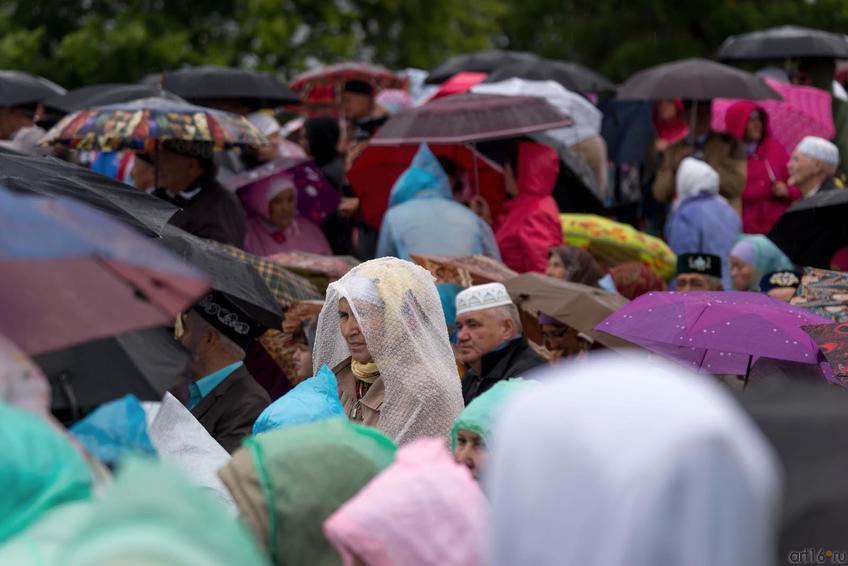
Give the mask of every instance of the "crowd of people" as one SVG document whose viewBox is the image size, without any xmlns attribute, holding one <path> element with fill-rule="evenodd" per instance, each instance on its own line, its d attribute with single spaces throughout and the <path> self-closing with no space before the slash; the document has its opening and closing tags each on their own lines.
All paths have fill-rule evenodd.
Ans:
<svg viewBox="0 0 848 566">
<path fill-rule="evenodd" d="M 458 144 L 474 158 L 474 171 L 443 151 L 438 139 L 392 157 L 363 190 L 347 177 L 378 146 L 369 143 L 392 118 L 414 108 L 413 97 L 401 89 L 381 89 L 364 77 L 338 82 L 339 106 L 326 114 L 282 118 L 241 99 L 213 100 L 208 106 L 238 114 L 268 142 L 258 147 L 226 147 L 185 139 L 161 139 L 154 150 L 54 152 L 126 182 L 141 192 L 179 208 L 168 223 L 184 232 L 276 263 L 289 253 L 312 261 L 344 259 L 348 267 L 318 285 L 324 300 L 280 305 L 281 326 L 272 327 L 215 283 L 177 317 L 172 330 L 189 363 L 158 400 L 123 397 L 84 409 L 73 418 L 53 410 L 57 380 L 0 335 L 0 484 L 0 564 L 513 565 L 523 564 L 765 566 L 803 549 L 785 546 L 784 475 L 786 455 L 737 398 L 755 383 L 750 370 L 732 375 L 677 363 L 685 346 L 620 346 L 597 328 L 622 305 L 659 294 L 709 292 L 709 300 L 734 302 L 737 291 L 772 296 L 774 308 L 794 308 L 807 267 L 768 237 L 786 214 L 829 193 L 842 192 L 840 146 L 811 134 L 789 150 L 776 140 L 770 113 L 754 100 L 730 101 L 719 130 L 712 104 L 673 98 L 644 104 L 654 134 L 638 177 L 644 194 L 633 226 L 658 237 L 676 262 L 670 271 L 631 253 L 613 261 L 589 242 L 565 236 L 562 214 L 571 212 L 556 195 L 573 187 L 574 167 L 583 168 L 600 201 L 594 212 L 614 218 L 621 177 L 611 138 L 603 139 L 598 96 L 569 92 L 598 120 L 570 147 L 523 135 L 511 138 L 494 149 Z M 0 111 L 3 150 L 35 160 L 48 159 L 38 122 L 45 107 L 40 101 Z M 309 216 L 300 204 L 319 184 L 334 206 L 324 216 Z M 527 308 L 533 294 L 512 288 L 525 275 L 556 308 Z M 377 184 L 391 177 L 377 226 L 366 213 Z M 499 200 L 481 189 L 477 161 L 497 172 Z M 827 267 L 834 273 L 848 269 L 848 248 L 836 244 Z M 811 380 L 841 396 L 835 367 Z M 581 312 L 597 302 L 597 319 L 574 321 L 561 311 Z M 317 181 L 305 184 L 291 170 L 304 163 Z"/>
</svg>

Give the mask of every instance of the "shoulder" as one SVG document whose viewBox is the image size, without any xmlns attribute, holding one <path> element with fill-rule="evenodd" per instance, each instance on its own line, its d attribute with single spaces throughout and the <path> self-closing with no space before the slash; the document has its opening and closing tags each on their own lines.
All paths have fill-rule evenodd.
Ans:
<svg viewBox="0 0 848 566">
<path fill-rule="evenodd" d="M 258 383 L 243 365 L 225 380 L 229 383 L 227 389 L 221 394 L 237 398 L 245 404 L 251 404 L 258 402 L 270 403 L 270 398 L 266 390 Z"/>
</svg>

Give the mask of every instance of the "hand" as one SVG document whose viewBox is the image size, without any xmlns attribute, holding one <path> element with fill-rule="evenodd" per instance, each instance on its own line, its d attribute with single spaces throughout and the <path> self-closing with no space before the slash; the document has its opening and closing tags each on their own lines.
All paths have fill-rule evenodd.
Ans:
<svg viewBox="0 0 848 566">
<path fill-rule="evenodd" d="M 474 195 L 469 202 L 469 208 L 489 225 L 492 225 L 492 220 L 490 207 L 483 197 L 479 195 Z"/>
<path fill-rule="evenodd" d="M 789 195 L 789 191 L 787 185 L 783 182 L 777 182 L 772 185 L 772 190 L 775 197 L 779 199 L 786 199 Z"/>
<path fill-rule="evenodd" d="M 359 208 L 359 199 L 354 197 L 343 197 L 340 202 L 337 210 L 340 216 L 346 218 L 350 218 L 356 214 Z"/>
</svg>

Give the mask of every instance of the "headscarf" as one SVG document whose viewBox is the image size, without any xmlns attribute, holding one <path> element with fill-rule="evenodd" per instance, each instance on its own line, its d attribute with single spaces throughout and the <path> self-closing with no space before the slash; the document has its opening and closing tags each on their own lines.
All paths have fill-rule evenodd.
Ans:
<svg viewBox="0 0 848 566">
<path fill-rule="evenodd" d="M 85 500 L 91 496 L 92 479 L 89 469 L 81 454 L 64 435 L 40 417 L 0 402 L 0 453 L 2 457 L 0 468 L 0 484 L 5 492 L 0 499 L 0 544 L 27 527 L 49 511 L 63 504 Z"/>
<path fill-rule="evenodd" d="M 707 378 L 654 358 L 601 356 L 579 365 L 555 366 L 539 376 L 540 384 L 510 401 L 495 427 L 485 486 L 491 502 L 490 556 L 492 566 L 523 564 L 578 564 L 582 566 L 764 566 L 776 563 L 776 529 L 780 514 L 780 480 L 775 455 L 763 436 L 723 388 Z"/>
<path fill-rule="evenodd" d="M 564 264 L 566 271 L 566 280 L 574 283 L 578 283 L 594 287 L 599 287 L 598 283 L 606 274 L 591 254 L 587 251 L 579 247 L 563 244 L 552 248 L 550 254 L 556 254 Z"/>
<path fill-rule="evenodd" d="M 400 445 L 421 436 L 435 436 L 447 439 L 452 423 L 463 407 L 460 382 L 448 336 L 445 319 L 433 276 L 423 268 L 406 261 L 390 257 L 370 261 L 356 266 L 341 279 L 328 287 L 325 303 L 319 316 L 313 360 L 314 371 L 324 364 L 335 367 L 350 357 L 350 351 L 341 333 L 337 304 L 341 298 L 347 299 L 354 317 L 358 322 L 370 353 L 379 370 L 385 386 L 385 394 L 378 427 Z"/>
<path fill-rule="evenodd" d="M 532 386 L 535 382 L 525 380 L 521 378 L 512 379 L 499 381 L 487 391 L 477 397 L 463 410 L 454 423 L 451 432 L 451 451 L 456 449 L 458 431 L 463 430 L 477 434 L 484 442 L 488 442 L 496 419 L 507 400 L 511 399 L 515 394 Z M 558 325 L 563 326 L 557 321 L 553 321 Z"/>
<path fill-rule="evenodd" d="M 324 532 L 342 556 L 345 566 L 351 566 L 357 558 L 369 566 L 477 566 L 484 563 L 486 499 L 467 468 L 454 462 L 441 441 L 434 439 L 419 439 L 398 450 L 396 462 L 375 478 L 324 523 Z"/>
<path fill-rule="evenodd" d="M 336 377 L 325 364 L 320 369 L 316 375 L 301 382 L 291 390 L 268 406 L 259 416 L 253 426 L 253 434 L 257 434 L 288 427 L 315 422 L 326 419 L 346 416 L 344 408 L 340 402 Z"/>
<path fill-rule="evenodd" d="M 240 190 L 238 194 L 245 208 L 249 215 L 258 216 L 265 220 L 270 220 L 269 206 L 272 200 L 280 194 L 286 191 L 293 191 L 297 195 L 296 187 L 292 178 L 287 175 L 283 174 L 275 176 L 270 180 L 253 183 Z"/>
<path fill-rule="evenodd" d="M 682 139 L 688 134 L 689 128 L 688 122 L 681 116 L 684 110 L 683 102 L 679 99 L 675 99 L 674 103 L 677 110 L 675 117 L 670 120 L 661 120 L 658 115 L 655 107 L 652 120 L 658 136 L 666 142 L 673 143 Z"/>
<path fill-rule="evenodd" d="M 339 155 L 337 148 L 340 136 L 340 130 L 338 120 L 332 117 L 326 116 L 322 117 L 311 118 L 304 123 L 304 129 L 308 142 L 310 154 L 320 168 L 333 160 Z"/>
<path fill-rule="evenodd" d="M 666 286 L 665 281 L 657 274 L 643 263 L 634 261 L 621 264 L 610 269 L 610 274 L 614 281 L 617 291 L 627 299 L 632 300 L 644 294 L 655 291 L 666 291 Z"/>
<path fill-rule="evenodd" d="M 11 405 L 48 419 L 52 418 L 50 411 L 50 400 L 51 392 L 47 379 L 41 369 L 37 366 L 15 345 L 4 337 L 0 335 L 0 400 Z"/>
<path fill-rule="evenodd" d="M 677 171 L 675 181 L 677 197 L 677 202 L 681 202 L 687 199 L 703 193 L 714 195 L 719 194 L 719 187 L 720 181 L 718 173 L 706 162 L 690 157 L 686 157 L 681 162 Z"/>
<path fill-rule="evenodd" d="M 277 430 L 248 438 L 219 474 L 234 497 L 242 517 L 253 532 L 267 547 L 274 563 L 279 566 L 296 565 L 324 566 L 338 564 L 340 558 L 322 532 L 322 525 L 327 518 L 394 460 L 395 445 L 379 431 L 340 418 Z"/>
<path fill-rule="evenodd" d="M 94 566 L 148 564 L 168 566 L 192 566 L 200 564 L 211 566 L 261 566 L 268 564 L 259 547 L 247 531 L 223 506 L 166 465 L 150 461 L 129 459 L 122 467 L 113 485 L 108 489 L 88 520 L 83 524 L 63 553 L 62 564 L 66 566 Z"/>
<path fill-rule="evenodd" d="M 451 185 L 448 177 L 438 160 L 426 144 L 421 144 L 408 169 L 404 171 L 395 183 L 390 193 L 389 204 L 390 208 L 414 199 L 452 199 Z"/>
<path fill-rule="evenodd" d="M 754 274 L 749 291 L 759 291 L 759 282 L 762 275 L 777 271 L 790 271 L 794 269 L 794 265 L 782 251 L 770 240 L 765 235 L 742 235 L 732 249 L 730 255 L 748 263 L 754 268 Z"/>
</svg>

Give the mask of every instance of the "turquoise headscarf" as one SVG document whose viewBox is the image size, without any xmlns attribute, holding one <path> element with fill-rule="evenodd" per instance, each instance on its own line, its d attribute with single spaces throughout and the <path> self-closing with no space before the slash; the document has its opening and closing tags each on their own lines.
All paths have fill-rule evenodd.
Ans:
<svg viewBox="0 0 848 566">
<path fill-rule="evenodd" d="M 500 381 L 484 393 L 473 400 L 460 414 L 455 421 L 451 431 L 451 449 L 455 451 L 457 440 L 457 434 L 459 430 L 465 430 L 477 434 L 486 442 L 499 412 L 505 403 L 517 393 L 536 384 L 532 381 L 528 381 L 521 378 Z"/>
<path fill-rule="evenodd" d="M 414 199 L 452 199 L 452 193 L 449 178 L 436 157 L 426 144 L 421 144 L 409 168 L 396 181 L 391 191 L 389 202 L 389 208 Z"/>
<path fill-rule="evenodd" d="M 0 544 L 32 524 L 50 510 L 62 504 L 88 499 L 91 495 L 92 479 L 89 469 L 82 455 L 61 432 L 36 415 L 13 408 L 0 402 L 0 452 L 2 459 L 0 466 L 0 484 L 4 492 L 0 500 Z"/>
<path fill-rule="evenodd" d="M 730 255 L 748 263 L 754 268 L 755 273 L 752 279 L 751 286 L 747 291 L 759 291 L 759 281 L 763 275 L 777 271 L 789 271 L 794 270 L 794 265 L 789 259 L 773 242 L 763 235 L 741 235 L 732 249 Z"/>
</svg>

